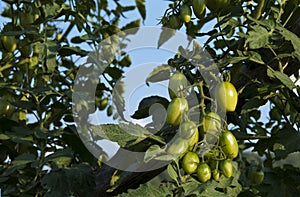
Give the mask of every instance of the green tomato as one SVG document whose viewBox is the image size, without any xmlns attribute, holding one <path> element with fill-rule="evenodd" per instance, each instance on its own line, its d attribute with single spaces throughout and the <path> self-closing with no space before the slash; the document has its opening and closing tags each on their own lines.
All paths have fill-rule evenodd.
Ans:
<svg viewBox="0 0 300 197">
<path fill-rule="evenodd" d="M 108 102 L 108 98 L 103 98 L 105 99 L 100 100 L 100 102 L 98 106 L 100 110 L 104 110 L 107 106 Z"/>
<path fill-rule="evenodd" d="M 110 106 L 107 108 L 107 116 L 111 116 L 113 113 L 113 108 L 114 107 Z"/>
<path fill-rule="evenodd" d="M 170 144 L 167 148 L 166 152 L 169 154 L 174 155 L 180 155 L 181 158 L 184 155 L 188 149 L 189 145 L 187 140 L 181 138 L 177 138 L 177 139 L 170 143 Z"/>
<path fill-rule="evenodd" d="M 212 176 L 213 174 L 213 178 L 215 181 L 219 181 L 220 175 L 220 174 L 219 170 L 215 169 L 214 171 L 213 169 Z"/>
<path fill-rule="evenodd" d="M 220 161 L 219 166 L 219 168 L 222 173 L 223 175 L 224 173 L 224 176 L 228 178 L 232 176 L 233 172 L 233 168 L 232 161 L 228 159 Z"/>
<path fill-rule="evenodd" d="M 235 111 L 238 99 L 238 95 L 236 89 L 232 83 L 228 82 L 221 82 L 215 89 L 215 97 L 219 108 L 220 108 L 223 110 L 229 111 L 230 112 Z"/>
<path fill-rule="evenodd" d="M 184 98 L 174 98 L 171 103 L 168 105 L 167 112 L 166 122 L 171 125 L 176 126 L 177 126 L 180 124 L 182 117 L 183 113 L 186 111 L 188 111 L 188 103 L 186 99 Z"/>
<path fill-rule="evenodd" d="M 208 132 L 210 131 L 214 133 L 213 131 L 219 131 L 221 128 L 221 119 L 219 115 L 213 112 L 208 112 L 210 113 L 207 113 L 205 117 L 203 119 L 203 128 L 204 132 Z"/>
<path fill-rule="evenodd" d="M 169 27 L 173 29 L 180 29 L 183 24 L 181 20 L 180 19 L 179 15 L 172 15 L 169 17 L 168 26 Z"/>
<path fill-rule="evenodd" d="M 17 47 L 17 41 L 15 37 L 13 36 L 2 36 L 1 39 L 3 45 L 5 49 L 9 52 L 13 52 Z"/>
<path fill-rule="evenodd" d="M 6 95 L 1 98 L 0 99 L 0 116 L 9 118 L 13 114 L 14 110 L 15 107 L 11 104 L 8 102 L 13 100 L 12 99 L 10 96 L 8 96 Z"/>
<path fill-rule="evenodd" d="M 229 11 L 230 0 L 206 0 L 206 5 L 212 13 L 213 12 L 219 14 L 221 16 L 227 14 Z"/>
<path fill-rule="evenodd" d="M 211 179 L 211 170 L 208 164 L 206 163 L 202 163 L 198 165 L 197 172 L 197 176 L 200 182 L 204 183 Z"/>
<path fill-rule="evenodd" d="M 194 146 L 198 143 L 199 139 L 199 135 L 198 128 L 197 130 L 194 134 L 189 140 L 189 149 L 190 151 L 193 150 Z"/>
<path fill-rule="evenodd" d="M 227 157 L 232 159 L 237 157 L 238 153 L 238 144 L 234 135 L 229 131 L 223 131 L 219 139 L 219 144 L 221 147 L 223 151 L 226 155 Z"/>
<path fill-rule="evenodd" d="M 203 16 L 205 13 L 206 3 L 205 5 L 205 0 L 193 0 L 192 2 L 192 6 L 194 14 L 196 15 L 198 19 L 204 18 L 203 17 Z"/>
<path fill-rule="evenodd" d="M 257 170 L 259 171 L 253 171 L 251 174 L 251 183 L 255 184 L 259 184 L 263 182 L 264 178 L 264 172 L 261 170 Z"/>
<path fill-rule="evenodd" d="M 181 165 L 183 169 L 187 174 L 191 174 L 195 172 L 197 169 L 198 165 L 200 161 L 199 156 L 194 152 L 187 152 L 184 156 L 181 162 Z"/>
<path fill-rule="evenodd" d="M 184 74 L 183 74 L 179 72 L 172 75 L 169 81 L 168 88 L 170 98 L 173 99 L 177 97 L 185 97 L 181 95 L 183 95 L 183 91 L 187 86 L 187 79 Z"/>
<path fill-rule="evenodd" d="M 180 16 L 183 21 L 187 23 L 191 21 L 191 16 L 192 12 L 190 7 L 186 4 L 184 4 L 180 7 L 179 12 L 180 10 Z"/>
<path fill-rule="evenodd" d="M 187 121 L 189 122 L 185 122 L 180 125 L 179 132 L 180 137 L 184 138 L 185 139 L 189 139 L 193 137 L 196 132 L 198 132 L 197 125 L 192 121 Z"/>
</svg>

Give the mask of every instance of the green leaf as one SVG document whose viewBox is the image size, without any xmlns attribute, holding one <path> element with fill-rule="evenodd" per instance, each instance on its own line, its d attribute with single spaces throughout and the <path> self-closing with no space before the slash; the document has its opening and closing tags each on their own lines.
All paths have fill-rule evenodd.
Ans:
<svg viewBox="0 0 300 197">
<path fill-rule="evenodd" d="M 279 33 L 286 39 L 284 40 L 291 41 L 292 44 L 294 48 L 294 52 L 292 53 L 294 56 L 295 57 L 300 61 L 300 41 L 299 37 L 292 32 L 285 28 L 278 26 L 277 25 L 277 30 L 279 30 Z"/>
<path fill-rule="evenodd" d="M 174 180 L 178 185 L 178 179 L 177 181 L 178 175 L 172 164 L 169 164 L 167 168 L 168 175 L 169 175 L 172 180 Z"/>
<path fill-rule="evenodd" d="M 2 133 L 0 133 L 0 140 L 7 140 L 11 138 L 7 135 Z"/>
<path fill-rule="evenodd" d="M 145 118 L 149 116 L 150 116 L 149 110 L 151 106 L 157 103 L 161 104 L 162 105 L 166 108 L 168 107 L 169 101 L 165 98 L 158 96 L 153 96 L 144 98 L 143 99 L 139 104 L 138 109 L 131 117 L 135 119 L 140 119 Z"/>
<path fill-rule="evenodd" d="M 74 55 L 78 55 L 82 57 L 86 56 L 88 53 L 80 48 L 81 47 L 69 47 L 65 46 L 63 47 L 59 50 L 59 54 L 62 56 L 70 56 L 76 54 Z"/>
<path fill-rule="evenodd" d="M 277 71 L 275 71 L 268 69 L 267 72 L 267 74 L 269 77 L 274 79 L 274 78 L 278 79 L 281 83 L 291 90 L 295 88 L 296 86 L 294 82 L 285 74 L 281 72 Z"/>
<path fill-rule="evenodd" d="M 248 35 L 246 40 L 246 44 L 248 44 L 249 48 L 252 49 L 258 49 L 264 47 L 269 43 L 269 39 L 270 35 L 268 31 L 264 28 L 260 26 L 255 26 L 254 25 L 253 30 L 249 31 L 249 35 Z"/>
<path fill-rule="evenodd" d="M 258 53 L 253 51 L 250 51 L 248 55 L 249 56 L 249 60 L 259 64 L 265 64 L 261 57 L 262 56 Z"/>
<path fill-rule="evenodd" d="M 175 29 L 163 28 L 158 41 L 158 45 L 157 48 L 159 48 L 173 36 L 176 34 L 176 30 Z"/>
<path fill-rule="evenodd" d="M 170 78 L 171 68 L 169 65 L 163 64 L 159 66 L 158 66 L 155 68 L 153 70 L 148 76 L 146 80 L 146 84 L 149 85 L 149 82 L 153 83 L 162 81 L 167 80 Z"/>
<path fill-rule="evenodd" d="M 123 71 L 116 67 L 106 67 L 105 72 L 109 74 L 112 78 L 117 80 L 121 78 L 123 73 Z"/>
<path fill-rule="evenodd" d="M 48 155 L 45 159 L 46 162 L 55 162 L 58 167 L 67 166 L 70 164 L 73 157 L 73 156 L 70 151 L 65 149 L 60 149 L 62 150 L 58 150 L 52 154 Z"/>
<path fill-rule="evenodd" d="M 127 24 L 121 28 L 121 32 L 122 31 L 128 30 L 126 32 L 127 36 L 130 32 L 130 34 L 134 34 L 138 31 L 138 27 L 140 27 L 140 19 L 133 21 Z"/>
<path fill-rule="evenodd" d="M 172 192 L 168 189 L 168 187 L 163 186 L 157 187 L 149 183 L 148 184 L 142 185 L 139 188 L 135 189 L 130 189 L 125 193 L 118 195 L 118 197 L 130 197 L 135 196 L 152 197 L 161 197 L 172 196 Z"/>
<path fill-rule="evenodd" d="M 107 125 L 103 125 L 91 126 L 90 128 L 93 135 L 94 136 L 99 138 L 99 140 L 102 139 L 107 139 L 116 142 L 122 147 L 127 147 L 128 142 L 131 142 L 136 140 L 141 136 L 132 135 L 130 132 L 126 131 L 125 131 L 121 128 L 128 128 L 128 125 L 126 124 L 118 124 L 120 125 L 114 124 L 105 124 Z M 136 129 L 139 130 L 139 129 L 140 128 Z"/>
<path fill-rule="evenodd" d="M 146 18 L 146 11 L 145 4 L 145 0 L 135 0 L 136 4 L 137 7 L 139 12 L 143 19 L 144 21 Z"/>
<path fill-rule="evenodd" d="M 266 103 L 266 100 L 262 100 L 258 98 L 252 98 L 243 105 L 242 108 L 241 114 L 247 113 L 253 111 L 253 110 L 257 110 L 258 108 Z"/>
<path fill-rule="evenodd" d="M 165 153 L 164 149 L 160 148 L 160 146 L 156 145 L 152 145 L 152 147 L 151 145 L 145 153 L 144 160 L 146 162 L 148 162 L 160 155 Z"/>
<path fill-rule="evenodd" d="M 16 157 L 12 162 L 13 165 L 16 166 L 20 166 L 25 165 L 34 161 L 35 159 L 35 155 L 33 154 L 27 153 L 23 153 L 25 154 L 22 154 Z"/>
<path fill-rule="evenodd" d="M 123 95 L 124 93 L 124 82 L 123 80 L 119 80 L 117 84 L 115 86 L 113 90 L 113 102 L 116 107 L 118 114 L 122 119 L 122 120 L 126 120 L 125 119 L 123 112 L 125 111 L 125 103 Z"/>
</svg>

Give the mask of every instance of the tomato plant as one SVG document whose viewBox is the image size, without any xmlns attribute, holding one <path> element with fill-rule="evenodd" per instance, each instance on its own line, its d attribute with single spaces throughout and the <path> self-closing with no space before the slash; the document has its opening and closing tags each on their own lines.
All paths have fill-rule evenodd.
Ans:
<svg viewBox="0 0 300 197">
<path fill-rule="evenodd" d="M 183 157 L 181 163 L 182 168 L 187 174 L 191 174 L 195 172 L 197 169 L 199 162 L 200 162 L 199 157 L 195 152 L 187 152 Z"/>
<path fill-rule="evenodd" d="M 238 95 L 236 89 L 232 83 L 226 81 L 219 84 L 215 89 L 215 97 L 217 101 L 219 107 L 222 109 L 230 112 L 235 111 L 238 99 Z"/>
<path fill-rule="evenodd" d="M 220 145 L 223 151 L 226 155 L 227 157 L 232 159 L 237 157 L 238 153 L 238 144 L 234 135 L 229 131 L 223 131 L 221 134 L 219 141 L 219 145 Z"/>
<path fill-rule="evenodd" d="M 184 98 L 174 98 L 168 106 L 167 111 L 167 113 L 166 122 L 171 125 L 178 126 L 180 123 L 184 112 L 188 110 L 188 103 L 186 99 Z"/>
<path fill-rule="evenodd" d="M 211 170 L 208 164 L 206 163 L 201 163 L 198 165 L 197 172 L 197 176 L 200 182 L 204 183 L 211 179 Z"/>
</svg>

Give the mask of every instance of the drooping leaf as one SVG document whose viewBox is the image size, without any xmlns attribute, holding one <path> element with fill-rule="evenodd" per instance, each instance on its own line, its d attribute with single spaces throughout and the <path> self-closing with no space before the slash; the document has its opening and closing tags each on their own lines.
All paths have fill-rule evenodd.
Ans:
<svg viewBox="0 0 300 197">
<path fill-rule="evenodd" d="M 267 75 L 271 78 L 275 78 L 277 79 L 284 85 L 291 90 L 295 88 L 296 86 L 294 82 L 285 74 L 279 71 L 275 71 L 268 69 L 267 71 Z"/>
<path fill-rule="evenodd" d="M 143 98 L 143 100 L 139 103 L 138 110 L 136 110 L 134 114 L 130 117 L 137 119 L 140 119 L 145 118 L 149 116 L 150 116 L 149 110 L 151 106 L 157 103 L 160 104 L 166 108 L 168 107 L 169 101 L 165 98 L 158 96 L 153 96 L 149 97 Z"/>
<path fill-rule="evenodd" d="M 139 12 L 143 19 L 144 21 L 146 18 L 146 10 L 145 5 L 146 7 L 145 2 L 145 0 L 135 0 L 136 4 L 137 7 Z"/>
<path fill-rule="evenodd" d="M 277 25 L 277 30 L 278 28 L 279 32 L 285 39 L 286 40 L 291 42 L 294 48 L 294 52 L 292 53 L 300 62 L 300 41 L 299 37 L 292 32 L 285 28 L 278 26 Z"/>
<path fill-rule="evenodd" d="M 163 28 L 159 38 L 157 48 L 159 48 L 173 36 L 176 34 L 176 30 L 175 29 Z"/>
<path fill-rule="evenodd" d="M 263 105 L 268 101 L 260 99 L 256 98 L 252 98 L 243 105 L 242 108 L 241 114 L 247 113 L 252 111 L 254 110 L 256 110 L 261 106 Z"/>
<path fill-rule="evenodd" d="M 153 83 L 162 81 L 166 80 L 170 78 L 171 68 L 169 65 L 163 64 L 159 66 L 158 66 L 155 68 L 153 70 L 148 76 L 146 80 L 146 84 L 149 85 L 149 82 Z"/>
</svg>

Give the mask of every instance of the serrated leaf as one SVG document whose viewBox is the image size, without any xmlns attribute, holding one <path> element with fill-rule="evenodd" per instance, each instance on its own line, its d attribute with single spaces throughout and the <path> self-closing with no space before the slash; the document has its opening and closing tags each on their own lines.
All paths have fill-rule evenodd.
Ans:
<svg viewBox="0 0 300 197">
<path fill-rule="evenodd" d="M 157 48 L 159 48 L 173 36 L 176 34 L 176 30 L 175 29 L 163 28 L 159 38 Z"/>
<path fill-rule="evenodd" d="M 170 66 L 166 64 L 162 64 L 162 65 L 155 67 L 153 70 L 148 76 L 146 80 L 146 84 L 149 85 L 149 82 L 153 83 L 162 81 L 167 80 L 170 78 L 171 68 Z"/>
<path fill-rule="evenodd" d="M 277 71 L 275 71 L 268 69 L 267 71 L 267 75 L 271 78 L 275 78 L 277 79 L 284 85 L 291 90 L 295 88 L 296 86 L 294 82 L 285 74 L 281 72 Z"/>
<path fill-rule="evenodd" d="M 143 19 L 144 21 L 146 18 L 146 11 L 145 4 L 145 0 L 135 0 L 136 4 L 137 7 L 139 12 Z"/>
<path fill-rule="evenodd" d="M 155 104 L 158 103 L 167 108 L 169 101 L 165 98 L 158 96 L 151 96 L 149 97 L 143 98 L 143 99 L 139 104 L 138 109 L 131 117 L 135 119 L 140 119 L 145 118 L 149 116 L 150 116 L 149 111 L 150 107 Z"/>
<path fill-rule="evenodd" d="M 257 98 L 252 98 L 243 105 L 242 108 L 241 114 L 247 113 L 253 111 L 253 110 L 257 110 L 258 108 L 266 103 L 266 100 L 262 100 Z"/>
<path fill-rule="evenodd" d="M 248 44 L 249 48 L 252 49 L 258 49 L 264 47 L 269 43 L 269 39 L 270 35 L 268 31 L 264 28 L 260 26 L 255 26 L 254 25 L 253 30 L 249 31 L 249 34 L 246 40 L 246 44 Z"/>
<path fill-rule="evenodd" d="M 125 193 L 118 195 L 118 197 L 130 197 L 135 196 L 152 197 L 162 197 L 171 196 L 172 194 L 168 187 L 160 186 L 158 187 L 153 185 L 149 183 L 148 184 L 142 185 L 139 188 L 135 189 L 130 189 Z"/>
<path fill-rule="evenodd" d="M 291 41 L 292 44 L 294 48 L 294 52 L 292 53 L 300 62 L 300 41 L 299 37 L 292 32 L 285 28 L 278 26 L 277 25 L 277 29 L 278 29 L 280 34 L 286 39 L 284 40 Z"/>
</svg>

